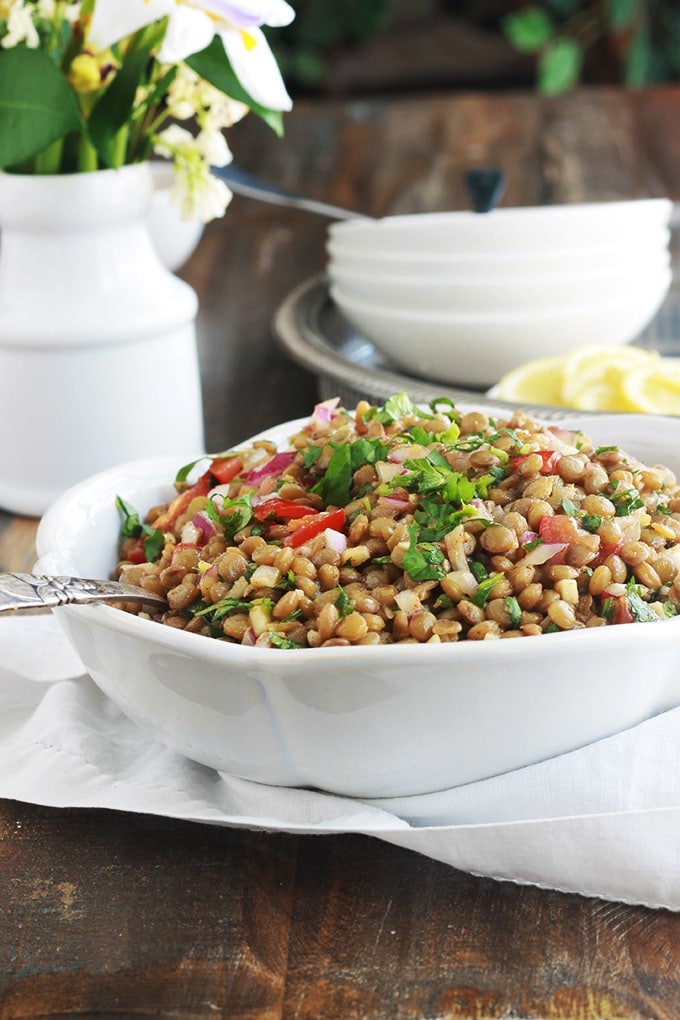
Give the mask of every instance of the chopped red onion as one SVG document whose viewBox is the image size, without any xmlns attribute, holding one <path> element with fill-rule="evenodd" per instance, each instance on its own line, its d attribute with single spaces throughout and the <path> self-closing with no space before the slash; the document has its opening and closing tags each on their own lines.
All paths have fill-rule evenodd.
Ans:
<svg viewBox="0 0 680 1020">
<path fill-rule="evenodd" d="M 546 563 L 553 557 L 567 548 L 569 543 L 543 543 L 528 551 L 522 562 L 534 565 L 540 565 Z"/>
<path fill-rule="evenodd" d="M 347 538 L 343 533 L 333 529 L 327 528 L 324 533 L 326 547 L 338 553 L 343 553 L 347 548 Z"/>
<path fill-rule="evenodd" d="M 198 530 L 201 534 L 203 545 L 215 534 L 215 528 L 213 522 L 203 513 L 198 511 L 191 522 Z"/>
<path fill-rule="evenodd" d="M 330 423 L 330 422 L 335 415 L 335 411 L 339 403 L 340 397 L 335 397 L 316 404 L 312 416 L 311 422 L 313 426 L 318 426 L 322 427 Z"/>
<path fill-rule="evenodd" d="M 244 481 L 248 484 L 254 484 L 269 476 L 279 474 L 292 464 L 296 456 L 296 451 L 285 451 L 276 454 L 268 461 L 263 466 L 255 468 L 244 474 Z"/>
</svg>

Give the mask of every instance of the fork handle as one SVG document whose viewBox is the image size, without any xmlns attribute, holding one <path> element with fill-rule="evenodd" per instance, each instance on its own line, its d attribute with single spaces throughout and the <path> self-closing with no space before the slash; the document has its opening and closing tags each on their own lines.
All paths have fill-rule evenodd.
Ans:
<svg viewBox="0 0 680 1020">
<path fill-rule="evenodd" d="M 70 604 L 83 604 L 95 602 L 127 601 L 150 604 L 156 602 L 157 598 L 148 592 L 113 581 L 84 579 L 65 576 L 49 576 L 20 573 L 0 573 L 0 613 L 39 608 L 50 608 Z"/>
</svg>

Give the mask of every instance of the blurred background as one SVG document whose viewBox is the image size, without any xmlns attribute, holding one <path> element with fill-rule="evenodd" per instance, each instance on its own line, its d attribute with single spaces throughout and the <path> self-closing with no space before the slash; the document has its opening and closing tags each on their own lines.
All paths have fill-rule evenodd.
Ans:
<svg viewBox="0 0 680 1020">
<path fill-rule="evenodd" d="M 680 1 L 671 0 L 467 0 L 294 0 L 297 17 L 288 28 L 271 33 L 270 39 L 290 89 L 295 96 L 326 96 L 335 98 L 435 89 L 478 89 L 535 88 L 544 95 L 558 95 L 579 84 L 641 86 L 680 80 Z"/>
</svg>

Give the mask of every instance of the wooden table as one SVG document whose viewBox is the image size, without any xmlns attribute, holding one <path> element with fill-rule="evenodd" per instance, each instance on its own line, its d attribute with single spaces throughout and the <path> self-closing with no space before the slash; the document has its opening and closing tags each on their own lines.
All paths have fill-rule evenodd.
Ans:
<svg viewBox="0 0 680 1020">
<path fill-rule="evenodd" d="M 60 810 L 4 801 L 0 805 L 0 1017 L 162 1017 L 199 1020 L 222 1016 L 242 1020 L 324 1020 L 482 1017 L 677 1018 L 680 1013 L 680 916 L 473 877 L 367 837 L 250 833 L 99 810 Z M 243 168 L 324 199 L 375 214 L 466 205 L 462 172 L 473 164 L 500 163 L 509 173 L 506 205 L 669 194 L 680 200 L 680 90 L 666 88 L 644 92 L 584 91 L 558 100 L 541 100 L 530 94 L 431 96 L 321 105 L 298 103 L 280 143 L 252 118 L 237 126 L 229 139 Z M 269 325 L 277 305 L 296 284 L 324 267 L 325 220 L 236 197 L 224 221 L 210 225 L 198 250 L 182 273 L 200 294 L 199 334 L 203 369 L 208 449 L 224 448 L 269 424 L 308 413 L 316 396 L 315 380 L 277 348 Z M 0 570 L 31 567 L 35 522 L 0 514 Z"/>
</svg>

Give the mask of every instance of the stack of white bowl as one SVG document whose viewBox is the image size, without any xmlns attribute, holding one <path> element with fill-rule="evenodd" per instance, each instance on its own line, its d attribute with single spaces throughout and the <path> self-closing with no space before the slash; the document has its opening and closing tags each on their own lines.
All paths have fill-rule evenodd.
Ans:
<svg viewBox="0 0 680 1020">
<path fill-rule="evenodd" d="M 671 282 L 669 245 L 672 203 L 666 198 L 502 209 L 483 214 L 459 212 L 348 220 L 329 227 L 328 266 L 332 297 L 348 321 L 396 366 L 417 377 L 476 387 L 489 387 L 509 370 L 533 358 L 559 354 L 588 344 L 619 345 L 635 340 L 652 319 L 663 302 Z"/>
</svg>

